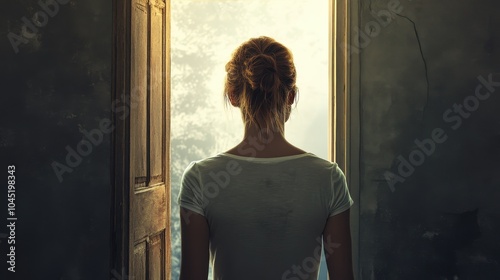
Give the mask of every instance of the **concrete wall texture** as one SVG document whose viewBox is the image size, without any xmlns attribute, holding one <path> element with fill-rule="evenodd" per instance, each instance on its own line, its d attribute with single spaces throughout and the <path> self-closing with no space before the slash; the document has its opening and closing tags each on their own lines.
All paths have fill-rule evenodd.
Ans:
<svg viewBox="0 0 500 280">
<path fill-rule="evenodd" d="M 101 120 L 111 118 L 111 78 L 112 6 L 111 1 L 90 0 L 86 1 L 50 0 L 34 1 L 2 1 L 0 48 L 2 84 L 0 130 L 0 157 L 2 180 L 0 226 L 0 279 L 110 279 L 109 251 L 110 243 L 110 134 L 103 134 L 102 138 L 94 133 Z M 7 257 L 11 244 L 7 243 L 6 229 L 7 199 L 7 165 L 16 165 L 15 200 L 16 229 L 15 274 L 8 271 Z M 91 142 L 85 134 L 93 134 Z"/>
<path fill-rule="evenodd" d="M 500 116 L 497 112 L 500 104 L 500 27 L 500 2 L 484 0 L 476 1 L 374 1 L 360 1 L 360 25 L 356 32 L 360 34 L 359 50 L 360 64 L 361 157 L 360 216 L 360 259 L 363 279 L 498 279 L 500 275 L 500 223 Z"/>
</svg>

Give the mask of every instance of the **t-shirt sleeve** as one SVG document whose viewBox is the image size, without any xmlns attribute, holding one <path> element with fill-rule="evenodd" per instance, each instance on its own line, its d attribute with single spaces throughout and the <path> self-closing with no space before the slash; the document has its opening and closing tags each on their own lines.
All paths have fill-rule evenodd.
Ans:
<svg viewBox="0 0 500 280">
<path fill-rule="evenodd" d="M 181 184 L 179 194 L 177 200 L 179 206 L 192 211 L 201 215 L 205 216 L 204 212 L 203 201 L 203 193 L 201 185 L 199 180 L 197 167 L 195 162 L 191 162 L 185 170 L 181 178 Z"/>
<path fill-rule="evenodd" d="M 345 211 L 351 207 L 354 203 L 351 197 L 347 186 L 346 179 L 344 174 L 335 162 L 331 177 L 332 181 L 332 192 L 334 194 L 330 197 L 329 210 L 329 215 L 330 217 Z"/>
</svg>

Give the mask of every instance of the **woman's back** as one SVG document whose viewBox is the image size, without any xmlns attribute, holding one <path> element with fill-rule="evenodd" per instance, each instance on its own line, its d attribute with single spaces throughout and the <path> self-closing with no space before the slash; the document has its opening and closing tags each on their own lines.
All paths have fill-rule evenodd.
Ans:
<svg viewBox="0 0 500 280">
<path fill-rule="evenodd" d="M 320 260 L 322 235 L 328 217 L 347 210 L 352 204 L 347 188 L 344 175 L 336 164 L 320 158 L 310 153 L 305 153 L 287 156 L 267 158 L 246 157 L 225 153 L 191 163 L 183 175 L 181 192 L 178 199 L 181 207 L 188 209 L 205 217 L 207 221 L 210 234 L 210 253 L 214 268 L 214 279 L 316 279 Z M 325 250 L 333 250 L 336 244 L 325 244 Z"/>
</svg>

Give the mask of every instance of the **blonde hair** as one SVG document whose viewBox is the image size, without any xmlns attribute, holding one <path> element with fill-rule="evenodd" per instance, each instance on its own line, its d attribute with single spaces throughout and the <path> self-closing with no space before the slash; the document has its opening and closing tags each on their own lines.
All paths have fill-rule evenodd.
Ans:
<svg viewBox="0 0 500 280">
<path fill-rule="evenodd" d="M 226 104 L 232 99 L 241 110 L 243 120 L 246 125 L 256 124 L 260 129 L 284 132 L 283 119 L 288 117 L 291 107 L 287 102 L 290 94 L 294 94 L 295 101 L 297 97 L 296 74 L 292 53 L 283 45 L 269 37 L 263 37 L 253 38 L 245 42 L 235 50 L 230 61 L 226 65 L 226 77 L 224 93 Z"/>
</svg>

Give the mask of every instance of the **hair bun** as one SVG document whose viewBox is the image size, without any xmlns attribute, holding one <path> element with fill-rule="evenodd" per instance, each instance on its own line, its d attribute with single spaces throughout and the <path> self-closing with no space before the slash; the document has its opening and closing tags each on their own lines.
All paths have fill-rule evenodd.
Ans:
<svg viewBox="0 0 500 280">
<path fill-rule="evenodd" d="M 243 74 L 248 83 L 253 91 L 260 91 L 263 93 L 274 92 L 279 86 L 280 82 L 279 78 L 277 65 L 276 60 L 273 56 L 266 54 L 257 54 L 245 61 Z"/>
</svg>

